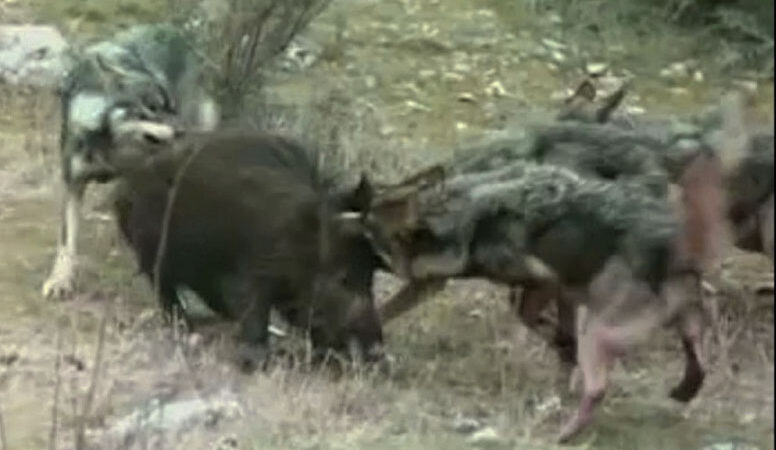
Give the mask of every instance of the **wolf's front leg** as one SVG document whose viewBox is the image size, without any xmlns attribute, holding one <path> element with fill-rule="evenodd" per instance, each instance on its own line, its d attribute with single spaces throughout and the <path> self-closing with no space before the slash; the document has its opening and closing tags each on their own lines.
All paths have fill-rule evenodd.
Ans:
<svg viewBox="0 0 776 450">
<path fill-rule="evenodd" d="M 61 216 L 60 234 L 58 244 L 57 254 L 55 258 L 54 264 L 49 276 L 42 286 L 42 293 L 45 298 L 51 299 L 56 298 L 61 299 L 70 297 L 74 293 L 77 264 L 77 241 L 82 201 L 85 189 L 85 185 L 81 183 L 67 185 Z"/>
</svg>

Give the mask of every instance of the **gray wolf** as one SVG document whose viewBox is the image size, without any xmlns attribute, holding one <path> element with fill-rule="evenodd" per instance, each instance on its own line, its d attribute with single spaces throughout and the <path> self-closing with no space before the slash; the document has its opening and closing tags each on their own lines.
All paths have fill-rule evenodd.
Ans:
<svg viewBox="0 0 776 450">
<path fill-rule="evenodd" d="M 518 162 L 498 170 L 448 177 L 435 184 L 416 182 L 417 190 L 407 183 L 377 194 L 366 217 L 374 245 L 380 249 L 394 271 L 410 281 L 408 288 L 383 308 L 383 321 L 418 303 L 424 295 L 450 277 L 482 277 L 511 286 L 524 286 L 519 312 L 524 323 L 555 343 L 562 333 L 576 345 L 575 354 L 583 377 L 584 392 L 576 413 L 558 434 L 561 441 L 569 440 L 588 424 L 606 389 L 608 367 L 615 358 L 624 355 L 633 345 L 645 341 L 661 326 L 673 326 L 679 331 L 686 357 L 685 376 L 670 395 L 678 401 L 688 401 L 696 395 L 704 379 L 701 337 L 704 327 L 704 315 L 700 303 L 700 276 L 707 264 L 714 260 L 725 232 L 721 161 L 708 149 L 691 162 L 679 182 L 684 193 L 679 206 L 637 183 L 587 178 L 563 166 Z M 543 334 L 536 317 L 553 299 L 559 302 L 559 324 L 555 336 Z M 577 305 L 587 305 L 586 330 L 577 341 L 569 324 L 574 324 Z"/>
<path fill-rule="evenodd" d="M 91 45 L 77 56 L 60 89 L 62 122 L 60 133 L 61 175 L 64 187 L 57 253 L 50 274 L 42 287 L 44 297 L 67 297 L 74 291 L 78 255 L 77 248 L 82 202 L 86 187 L 91 183 L 106 183 L 118 177 L 112 162 L 118 149 L 129 151 L 138 142 L 149 152 L 162 148 L 183 129 L 213 130 L 218 122 L 218 113 L 215 101 L 201 88 L 199 63 L 184 37 L 170 24 L 136 26 L 118 33 L 111 39 Z"/>
</svg>

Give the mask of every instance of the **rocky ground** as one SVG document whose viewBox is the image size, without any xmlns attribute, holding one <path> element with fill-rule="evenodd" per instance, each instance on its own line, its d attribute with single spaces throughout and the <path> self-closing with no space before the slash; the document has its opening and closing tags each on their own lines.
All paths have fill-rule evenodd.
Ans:
<svg viewBox="0 0 776 450">
<path fill-rule="evenodd" d="M 553 448 L 554 434 L 575 403 L 558 395 L 554 356 L 508 314 L 503 289 L 480 282 L 453 282 L 437 299 L 391 324 L 385 332 L 397 365 L 391 375 L 355 374 L 341 376 L 299 369 L 276 369 L 265 375 L 246 377 L 234 372 L 224 356 L 230 340 L 217 325 L 180 344 L 160 325 L 148 286 L 138 277 L 106 211 L 104 189 L 90 191 L 82 250 L 81 295 L 67 303 L 45 302 L 38 291 L 51 265 L 58 222 L 57 148 L 58 104 L 47 90 L 5 85 L 0 90 L 0 303 L 0 435 L 5 448 L 44 449 L 52 439 L 61 448 L 71 448 L 80 422 L 90 443 L 111 449 L 128 436 L 130 448 L 427 449 L 486 447 L 505 449 Z M 605 29 L 598 40 L 587 42 L 568 32 L 570 17 L 498 0 L 336 0 L 292 49 L 269 86 L 270 97 L 279 103 L 305 104 L 331 98 L 352 163 L 366 166 L 389 178 L 450 154 L 456 148 L 488 131 L 517 127 L 544 116 L 588 70 L 606 70 L 603 84 L 634 76 L 636 84 L 626 106 L 631 114 L 686 114 L 712 103 L 723 90 L 735 85 L 756 90 L 764 117 L 773 119 L 773 82 L 744 71 L 723 74 L 714 58 L 694 53 L 690 34 L 654 23 L 654 32 L 636 39 L 627 29 Z M 615 368 L 612 386 L 592 428 L 575 445 L 603 449 L 773 449 L 773 300 L 754 291 L 764 282 L 772 282 L 772 268 L 760 256 L 735 253 L 710 279 L 717 292 L 708 299 L 716 322 L 710 339 L 710 376 L 698 399 L 686 407 L 671 403 L 666 392 L 681 374 L 681 350 L 675 337 L 666 332 Z M 100 33 L 115 18 L 152 17 L 142 2 L 123 1 L 115 12 L 105 8 L 111 2 L 53 3 L 0 0 L 0 23 L 55 23 L 69 39 Z M 396 279 L 380 276 L 379 293 L 382 300 L 397 288 Z"/>
</svg>

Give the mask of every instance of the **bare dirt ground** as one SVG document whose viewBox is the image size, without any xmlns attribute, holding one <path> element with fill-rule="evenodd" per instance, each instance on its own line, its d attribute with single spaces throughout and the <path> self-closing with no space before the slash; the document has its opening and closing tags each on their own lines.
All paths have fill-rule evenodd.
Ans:
<svg viewBox="0 0 776 450">
<path fill-rule="evenodd" d="M 439 297 L 387 327 L 386 336 L 397 365 L 391 375 L 353 374 L 338 377 L 328 373 L 278 369 L 248 378 L 233 371 L 227 360 L 230 334 L 207 328 L 203 338 L 178 346 L 158 318 L 149 286 L 134 274 L 135 265 L 119 241 L 105 203 L 107 188 L 90 190 L 81 242 L 80 294 L 69 303 L 45 302 L 39 292 L 54 254 L 58 221 L 58 104 L 53 94 L 4 88 L 0 92 L 0 407 L 3 444 L 12 449 L 70 448 L 80 422 L 92 437 L 152 400 L 171 402 L 181 398 L 217 396 L 225 389 L 239 397 L 239 405 L 221 421 L 187 429 L 184 434 L 157 444 L 156 448 L 327 449 L 461 449 L 483 444 L 505 449 L 550 449 L 558 428 L 577 403 L 558 394 L 555 356 L 508 313 L 504 289 L 481 282 L 453 282 Z M 338 14 L 348 13 L 347 31 L 338 53 L 300 75 L 287 75 L 274 85 L 275 94 L 301 98 L 315 93 L 311 86 L 344 87 L 378 126 L 350 140 L 355 152 L 392 152 L 399 165 L 409 166 L 447 155 L 418 149 L 448 149 L 506 115 L 509 123 L 520 122 L 518 111 L 547 106 L 553 94 L 572 85 L 576 77 L 531 55 L 542 35 L 528 25 L 529 18 L 502 17 L 510 11 L 497 1 L 393 1 L 335 2 L 310 33 L 328 43 Z M 773 278 L 771 265 L 762 257 L 735 253 L 710 280 L 719 292 L 707 299 L 716 323 L 709 339 L 709 377 L 698 398 L 686 406 L 674 404 L 666 394 L 682 373 L 680 342 L 667 332 L 615 367 L 611 389 L 590 430 L 576 442 L 579 447 L 605 449 L 731 449 L 739 441 L 760 449 L 774 449 L 774 360 L 773 299 L 753 293 L 756 285 Z M 637 78 L 641 105 L 651 112 L 688 112 L 713 101 L 730 80 L 709 70 L 704 83 L 688 83 L 684 91 L 671 90 L 657 76 Z M 684 56 L 678 43 L 665 58 L 658 53 L 664 44 L 655 38 L 630 51 L 644 61 L 622 60 L 636 67 L 660 67 Z M 772 81 L 758 85 L 764 113 L 773 118 Z M 396 281 L 381 275 L 378 292 L 383 300 L 396 288 Z M 497 80 L 510 95 L 494 100 L 485 91 Z M 8 2 L 9 20 L 28 20 L 31 15 Z M 461 92 L 473 93 L 477 102 L 458 102 Z M 492 438 L 478 437 L 475 429 L 491 429 Z M 99 355 L 96 344 L 102 332 L 105 339 Z"/>
</svg>

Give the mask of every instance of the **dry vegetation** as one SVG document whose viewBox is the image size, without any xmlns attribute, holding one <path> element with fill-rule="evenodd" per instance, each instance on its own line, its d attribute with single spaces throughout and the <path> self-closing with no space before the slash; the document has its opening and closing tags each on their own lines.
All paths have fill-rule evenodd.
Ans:
<svg viewBox="0 0 776 450">
<path fill-rule="evenodd" d="M 303 362 L 305 350 L 298 335 L 277 342 L 298 363 L 273 367 L 268 373 L 249 377 L 237 373 L 228 362 L 231 334 L 220 324 L 206 325 L 199 336 L 178 338 L 161 325 L 148 283 L 133 274 L 135 265 L 117 239 L 113 220 L 106 216 L 106 188 L 89 191 L 80 276 L 83 295 L 68 303 L 46 303 L 37 294 L 54 250 L 58 194 L 58 105 L 52 94 L 1 88 L 0 95 L 0 252 L 3 256 L 0 284 L 0 441 L 1 448 L 91 448 L 102 442 L 103 448 L 219 449 L 471 449 L 464 428 L 477 424 L 493 428 L 500 436 L 493 448 L 514 449 L 553 448 L 554 435 L 575 399 L 562 398 L 556 377 L 554 354 L 517 322 L 507 309 L 504 290 L 480 281 L 454 282 L 433 301 L 391 324 L 386 331 L 389 349 L 396 360 L 392 374 L 338 373 L 308 368 Z M 720 291 L 707 299 L 715 324 L 710 341 L 709 376 L 699 398 L 684 408 L 671 402 L 666 394 L 681 374 L 681 351 L 675 337 L 667 333 L 617 366 L 606 405 L 598 413 L 594 428 L 578 441 L 588 449 L 699 449 L 706 444 L 744 440 L 764 449 L 773 447 L 774 344 L 772 299 L 754 294 L 753 287 L 772 278 L 772 271 L 759 256 L 735 254 L 709 279 Z M 394 113 L 388 105 L 395 95 L 387 74 L 377 98 L 356 94 L 352 76 L 345 83 L 344 52 L 364 56 L 375 49 L 351 49 L 328 53 L 331 59 L 294 85 L 315 83 L 320 89 L 303 101 L 304 108 L 279 109 L 270 94 L 256 94 L 243 109 L 245 125 L 278 128 L 298 135 L 327 149 L 342 149 L 331 162 L 351 176 L 367 169 L 379 178 L 395 178 L 410 169 L 448 155 L 449 150 L 409 152 L 408 148 L 449 148 L 459 137 L 450 138 L 451 107 L 440 100 L 456 94 L 447 92 L 426 100 L 436 108 L 426 119 Z M 126 448 L 106 441 L 100 432 L 154 399 L 163 404 L 186 398 L 220 398 L 216 414 L 175 436 L 154 435 L 152 425 Z M 38 16 L 63 25 L 72 34 L 89 37 L 126 22 L 154 20 L 165 2 L 36 0 Z M 586 52 L 609 54 L 609 63 L 641 67 L 644 74 L 657 71 L 659 51 L 687 52 L 686 42 L 699 39 L 686 30 L 647 34 L 639 52 L 607 53 L 604 49 L 612 42 L 634 42 L 633 27 L 610 25 Z M 496 9 L 511 28 L 528 29 L 536 24 L 547 1 L 524 2 L 485 0 L 478 3 Z M 698 108 L 702 103 L 692 95 L 684 99 L 654 98 L 664 110 Z M 593 1 L 583 11 L 613 25 L 619 10 Z M 395 279 L 380 275 L 377 296 L 383 300 L 398 287 Z M 391 50 L 403 55 L 385 66 L 427 55 L 402 47 Z M 566 13 L 583 24 L 582 2 L 572 1 Z M 352 22 L 375 14 L 367 3 L 366 13 L 346 9 Z M 339 42 L 335 32 L 332 41 L 353 47 L 367 32 Z M 389 121 L 400 130 L 393 134 L 383 132 Z M 645 81 L 643 95 L 649 98 L 653 85 Z M 670 28 L 645 20 L 645 26 Z M 569 26 L 566 33 L 587 33 Z M 475 113 L 464 118 L 477 125 Z M 772 115 L 773 103 L 762 106 Z M 468 2 L 453 2 L 463 10 Z"/>
</svg>

